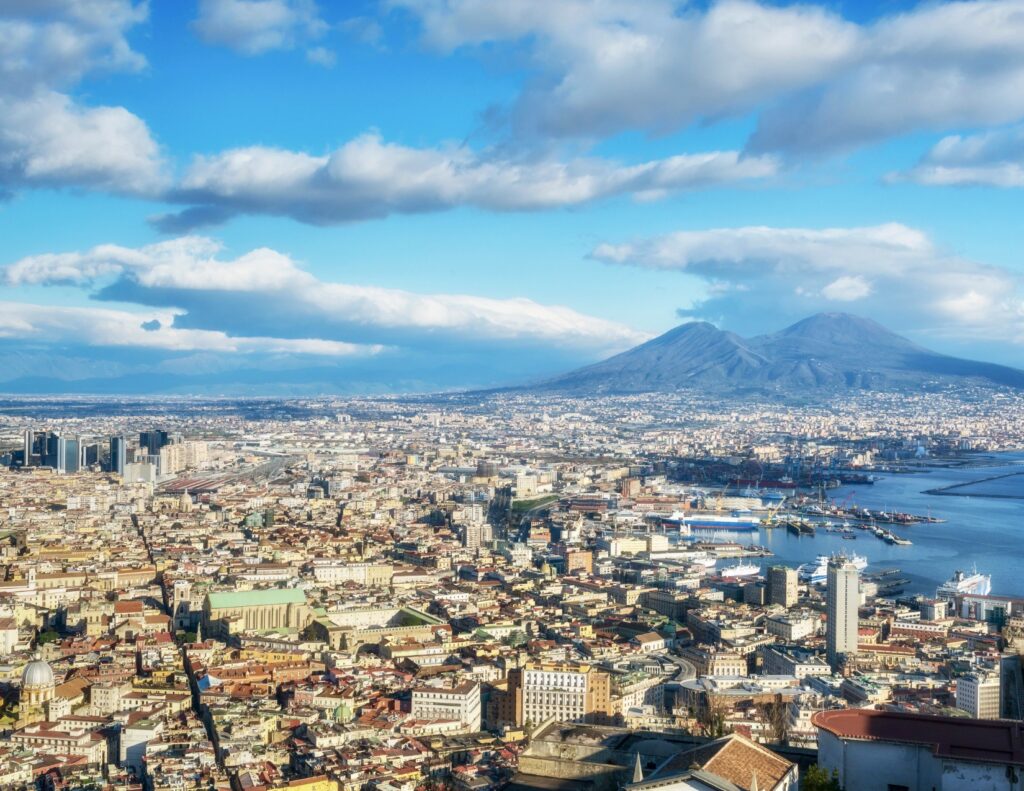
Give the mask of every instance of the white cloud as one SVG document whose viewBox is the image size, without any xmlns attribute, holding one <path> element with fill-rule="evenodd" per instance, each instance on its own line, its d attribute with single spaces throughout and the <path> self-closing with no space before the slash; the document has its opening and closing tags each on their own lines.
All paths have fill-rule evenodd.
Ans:
<svg viewBox="0 0 1024 791">
<path fill-rule="evenodd" d="M 667 0 L 641 0 L 637 2 L 570 0 L 553 3 L 542 0 L 496 3 L 485 0 L 396 0 L 393 5 L 407 8 L 421 17 L 427 43 L 444 50 L 501 41 L 528 41 L 544 79 L 519 100 L 517 121 L 547 133 L 588 136 L 635 128 L 663 131 L 688 125 L 698 119 L 745 112 L 774 95 L 814 84 L 854 58 L 861 37 L 857 27 L 822 9 L 809 6 L 774 7 L 738 0 L 715 3 L 705 11 L 682 9 Z"/>
<path fill-rule="evenodd" d="M 64 94 L 40 90 L 28 97 L 11 97 L 0 94 L 0 185 L 19 186 L 72 186 L 134 194 L 155 194 L 166 183 L 164 167 L 159 148 L 141 119 L 121 107 L 81 107 Z"/>
<path fill-rule="evenodd" d="M 526 211 L 578 205 L 614 195 L 629 194 L 643 199 L 678 190 L 769 177 L 778 170 L 773 157 L 744 157 L 732 150 L 681 155 L 630 166 L 596 158 L 578 158 L 563 162 L 550 159 L 521 161 L 487 158 L 464 147 L 412 148 L 385 142 L 376 134 L 366 134 L 352 140 L 325 157 L 263 147 L 235 149 L 210 157 L 197 157 L 179 185 L 175 198 L 195 208 L 159 221 L 167 229 L 178 230 L 241 212 L 283 215 L 314 224 L 328 224 L 405 213 L 438 211 L 465 205 L 497 211 Z"/>
<path fill-rule="evenodd" d="M 4 93 L 30 93 L 39 88 L 54 88 L 73 84 L 92 71 L 138 71 L 146 65 L 146 59 L 131 47 L 126 37 L 127 31 L 144 21 L 148 14 L 147 3 L 128 0 L 4 0 L 0 5 L 0 88 Z"/>
<path fill-rule="evenodd" d="M 821 293 L 827 300 L 848 302 L 863 299 L 872 293 L 872 285 L 864 277 L 844 275 L 840 277 L 823 287 Z"/>
<path fill-rule="evenodd" d="M 582 314 L 567 307 L 541 304 L 524 298 L 497 299 L 455 294 L 418 294 L 406 291 L 322 281 L 299 267 L 286 255 L 263 247 L 227 261 L 217 257 L 219 244 L 207 238 L 185 237 L 139 248 L 105 245 L 85 252 L 31 256 L 4 269 L 5 282 L 10 286 L 62 284 L 103 285 L 97 297 L 175 310 L 174 327 L 221 331 L 233 336 L 252 335 L 286 338 L 315 326 L 318 339 L 371 344 L 407 345 L 455 343 L 468 346 L 493 344 L 542 345 L 565 349 L 599 351 L 621 350 L 647 337 L 620 324 Z"/>
<path fill-rule="evenodd" d="M 335 357 L 378 353 L 382 348 L 311 338 L 288 339 L 261 337 L 232 337 L 223 332 L 176 328 L 173 324 L 176 315 L 171 311 L 133 312 L 98 308 L 40 305 L 6 301 L 0 303 L 0 338 L 37 342 L 98 346 L 139 347 L 176 351 L 207 351 L 214 352 L 303 354 Z"/>
<path fill-rule="evenodd" d="M 894 223 L 872 227 L 817 229 L 753 227 L 688 231 L 622 244 L 599 244 L 590 255 L 606 263 L 688 272 L 704 281 L 707 297 L 684 312 L 724 318 L 737 329 L 754 316 L 769 312 L 775 315 L 805 316 L 811 302 L 857 301 L 860 308 L 883 320 L 895 316 L 933 331 L 1024 343 L 1024 282 L 1019 274 L 997 267 L 984 265 L 941 252 L 922 231 Z"/>
<path fill-rule="evenodd" d="M 126 32 L 146 19 L 147 5 L 126 0 L 8 0 L 0 3 L 0 137 L 0 193 L 23 187 L 69 187 L 148 195 L 156 194 L 165 183 L 162 154 L 144 122 L 123 107 L 84 107 L 61 91 L 90 73 L 101 71 L 137 71 L 145 66 L 145 59 L 129 46 Z"/>
<path fill-rule="evenodd" d="M 323 35 L 327 28 L 313 0 L 200 0 L 198 16 L 192 25 L 200 37 L 208 43 L 225 46 L 245 55 L 258 55 L 272 50 L 291 49 L 303 41 L 315 40 Z"/>
<path fill-rule="evenodd" d="M 1007 188 L 1024 187 L 1024 125 L 967 136 L 948 136 L 939 141 L 917 165 L 907 172 L 890 176 L 890 180 L 897 181 L 908 180 L 931 186 L 989 186 Z"/>
<path fill-rule="evenodd" d="M 940 131 L 954 127 L 996 125 L 1024 117 L 1024 24 L 1024 5 L 1018 0 L 977 0 L 921 6 L 909 12 L 882 19 L 871 27 L 858 63 L 835 79 L 824 83 L 813 96 L 798 97 L 765 113 L 752 140 L 753 150 L 827 151 L 847 148 L 917 130 Z"/>
<path fill-rule="evenodd" d="M 825 9 L 806 4 L 778 5 L 742 0 L 722 0 L 701 8 L 664 0 L 565 0 L 554 4 L 541 0 L 495 3 L 484 0 L 392 0 L 391 4 L 414 12 L 422 22 L 424 40 L 444 52 L 466 46 L 515 42 L 527 48 L 538 76 L 520 96 L 511 115 L 518 129 L 549 134 L 588 137 L 633 129 L 664 132 L 727 116 L 762 113 L 750 150 L 825 153 L 915 131 L 1005 123 L 1024 117 L 1024 5 L 1018 0 L 988 0 L 927 4 L 865 24 L 852 23 Z"/>
<path fill-rule="evenodd" d="M 685 231 L 625 244 L 600 244 L 591 255 L 602 261 L 662 269 L 684 269 L 709 276 L 726 273 L 747 276 L 804 271 L 840 272 L 852 268 L 882 272 L 895 267 L 902 269 L 909 263 L 931 258 L 935 253 L 933 245 L 924 233 L 896 222 L 872 227 L 816 229 L 761 227 L 722 228 L 699 231 Z"/>
<path fill-rule="evenodd" d="M 334 66 L 336 62 L 336 56 L 334 52 L 324 47 L 319 46 L 311 48 L 306 51 L 306 57 L 309 62 L 326 68 L 330 68 Z"/>
</svg>

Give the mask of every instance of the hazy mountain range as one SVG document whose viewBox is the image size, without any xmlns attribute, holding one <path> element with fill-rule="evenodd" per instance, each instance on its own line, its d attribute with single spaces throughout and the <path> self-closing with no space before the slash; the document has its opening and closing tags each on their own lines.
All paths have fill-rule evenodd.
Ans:
<svg viewBox="0 0 1024 791">
<path fill-rule="evenodd" d="M 664 392 L 697 387 L 705 391 L 739 394 L 773 393 L 790 394 L 850 390 L 918 391 L 956 385 L 975 384 L 1024 388 L 1024 370 L 948 356 L 923 348 L 868 319 L 842 313 L 818 313 L 778 332 L 746 339 L 706 322 L 686 323 L 636 347 L 605 360 L 536 384 L 527 389 L 580 395 Z"/>
<path fill-rule="evenodd" d="M 687 388 L 732 395 L 803 395 L 809 398 L 852 389 L 920 391 L 953 385 L 978 384 L 1024 388 L 1024 371 L 1004 366 L 956 358 L 927 350 L 867 319 L 840 313 L 815 315 L 776 333 L 746 339 L 705 322 L 690 322 L 609 359 L 556 376 L 576 363 L 577 356 L 538 353 L 531 371 L 515 365 L 503 353 L 483 354 L 473 350 L 438 349 L 335 361 L 306 355 L 286 354 L 260 355 L 184 354 L 145 349 L 21 349 L 0 343 L 0 392 L 15 394 L 144 395 L 207 395 L 288 397 L 324 394 L 369 395 L 448 392 L 482 388 L 575 395 L 669 392 Z"/>
</svg>

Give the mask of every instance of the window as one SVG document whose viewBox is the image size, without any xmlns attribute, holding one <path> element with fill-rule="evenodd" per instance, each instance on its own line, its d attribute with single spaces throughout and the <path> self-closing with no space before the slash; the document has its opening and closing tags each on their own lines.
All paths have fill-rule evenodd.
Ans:
<svg viewBox="0 0 1024 791">
<path fill-rule="evenodd" d="M 887 791 L 910 791 L 910 787 L 906 785 L 896 784 L 887 784 Z"/>
</svg>

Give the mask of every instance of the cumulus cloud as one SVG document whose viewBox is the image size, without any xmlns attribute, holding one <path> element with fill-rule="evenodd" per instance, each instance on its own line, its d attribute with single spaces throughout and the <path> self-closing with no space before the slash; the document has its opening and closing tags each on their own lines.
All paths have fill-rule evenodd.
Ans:
<svg viewBox="0 0 1024 791">
<path fill-rule="evenodd" d="M 248 336 L 309 341 L 308 334 L 328 342 L 429 347 L 542 346 L 597 353 L 623 349 L 647 337 L 620 324 L 589 316 L 562 306 L 540 304 L 528 299 L 495 299 L 455 294 L 418 294 L 406 291 L 322 281 L 299 267 L 285 254 L 264 247 L 227 261 L 219 257 L 219 245 L 209 238 L 185 237 L 139 248 L 107 245 L 80 252 L 32 256 L 13 263 L 3 271 L 7 285 L 73 285 L 97 288 L 94 297 L 161 308 L 174 313 L 169 319 L 161 318 L 161 330 L 196 330 L 224 332 L 234 340 Z M 140 328 L 138 338 L 156 335 Z"/>
<path fill-rule="evenodd" d="M 40 88 L 60 88 L 76 83 L 88 73 L 102 71 L 138 71 L 146 65 L 145 57 L 132 49 L 126 37 L 127 31 L 144 21 L 148 14 L 147 3 L 130 0 L 6 0 L 0 3 L 0 84 L 6 93 L 29 93 Z"/>
<path fill-rule="evenodd" d="M 304 42 L 319 39 L 329 27 L 320 17 L 318 8 L 312 0 L 200 0 L 197 17 L 193 23 L 194 30 L 205 42 L 227 47 L 245 55 L 258 55 L 272 50 L 291 49 Z M 312 56 L 319 62 L 330 53 L 324 48 L 315 48 L 321 54 Z"/>
<path fill-rule="evenodd" d="M 1024 35 L 1024 6 L 1017 0 L 977 0 L 970 2 L 929 5 L 882 20 L 870 28 L 860 60 L 842 75 L 811 93 L 782 103 L 764 114 L 751 142 L 752 150 L 825 151 L 847 148 L 916 130 L 939 131 L 953 127 L 994 125 L 1024 117 L 1024 48 L 1019 47 Z"/>
<path fill-rule="evenodd" d="M 63 91 L 90 73 L 106 71 L 137 71 L 145 66 L 145 59 L 131 48 L 126 32 L 146 19 L 146 4 L 123 0 L 42 0 L 31 2 L 0 2 L 0 113 L 0 193 L 23 187 L 70 187 L 147 195 L 157 194 L 165 184 L 165 169 L 161 153 L 145 122 L 123 107 L 84 107 Z"/>
<path fill-rule="evenodd" d="M 872 286 L 866 279 L 860 276 L 845 275 L 840 277 L 823 287 L 821 293 L 827 300 L 847 302 L 860 300 L 870 295 L 872 291 Z"/>
<path fill-rule="evenodd" d="M 623 193 L 646 199 L 679 190 L 768 177 L 778 170 L 773 156 L 745 157 L 732 150 L 680 155 L 630 166 L 597 158 L 578 158 L 564 162 L 551 159 L 519 161 L 489 158 L 464 147 L 414 148 L 389 143 L 372 133 L 357 137 L 326 156 L 262 147 L 236 149 L 208 157 L 197 157 L 171 197 L 194 206 L 184 212 L 160 218 L 157 225 L 171 232 L 225 219 L 235 213 L 279 214 L 312 224 L 330 224 L 404 213 L 439 211 L 465 205 L 497 211 L 527 211 L 578 205 Z"/>
<path fill-rule="evenodd" d="M 539 0 L 495 4 L 484 0 L 392 0 L 392 4 L 412 11 L 421 20 L 425 42 L 441 50 L 506 42 L 519 42 L 530 52 L 537 77 L 518 99 L 510 115 L 519 128 L 557 135 L 592 136 L 632 129 L 664 132 L 727 116 L 763 113 L 749 145 L 753 151 L 781 151 L 795 154 L 832 152 L 913 131 L 1010 122 L 1024 115 L 1024 6 L 1017 0 L 985 0 L 924 5 L 859 25 L 822 8 L 799 4 L 780 6 L 748 0 L 723 0 L 704 6 L 681 6 L 669 1 L 565 0 L 555 5 Z"/>
<path fill-rule="evenodd" d="M 888 180 L 895 181 L 907 180 L 930 186 L 989 186 L 1007 188 L 1024 187 L 1024 126 L 1018 126 L 967 136 L 948 136 L 939 141 L 916 166 L 905 173 L 892 174 Z"/>
<path fill-rule="evenodd" d="M 493 3 L 486 0 L 397 0 L 393 3 L 419 15 L 427 43 L 446 52 L 461 46 L 518 40 L 529 41 L 542 79 L 522 96 L 516 109 L 516 121 L 547 133 L 587 136 L 635 128 L 666 131 L 688 125 L 693 121 L 744 112 L 773 95 L 811 85 L 856 57 L 861 31 L 832 13 L 809 6 L 773 7 L 743 0 L 714 3 L 705 11 L 683 9 L 668 0 L 632 2 L 568 0 L 554 4 L 540 0 L 521 0 L 515 3 Z"/>
<path fill-rule="evenodd" d="M 122 107 L 81 107 L 66 95 L 49 91 L 40 91 L 24 97 L 0 96 L 0 184 L 12 188 L 20 186 L 71 186 L 131 194 L 154 195 L 166 184 L 166 174 L 159 148 L 143 121 Z"/>
<path fill-rule="evenodd" d="M 172 351 L 202 351 L 236 353 L 273 353 L 318 355 L 334 357 L 378 353 L 382 348 L 313 338 L 232 337 L 223 332 L 174 327 L 175 313 L 168 311 L 138 313 L 100 308 L 41 305 L 5 301 L 0 303 L 0 338 L 63 344 L 123 347 L 142 347 Z"/>
<path fill-rule="evenodd" d="M 601 243 L 590 256 L 605 263 L 687 272 L 703 280 L 707 296 L 683 312 L 722 321 L 736 331 L 757 326 L 751 318 L 768 313 L 796 318 L 836 301 L 856 304 L 857 309 L 885 320 L 896 317 L 916 328 L 941 333 L 955 332 L 963 336 L 1024 343 L 1024 282 L 1019 274 L 944 253 L 921 231 L 896 223 L 870 227 L 818 229 L 751 227 L 688 231 L 621 244 Z"/>
</svg>

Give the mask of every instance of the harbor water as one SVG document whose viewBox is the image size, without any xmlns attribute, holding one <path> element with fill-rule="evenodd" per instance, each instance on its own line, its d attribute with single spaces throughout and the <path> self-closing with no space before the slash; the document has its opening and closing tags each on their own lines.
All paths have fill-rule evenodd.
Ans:
<svg viewBox="0 0 1024 791">
<path fill-rule="evenodd" d="M 861 554 L 869 560 L 868 572 L 889 568 L 900 568 L 899 577 L 910 580 L 904 592 L 930 594 L 957 569 L 974 569 L 992 576 L 992 593 L 1024 597 L 1024 475 L 1013 475 L 1024 471 L 1024 452 L 999 454 L 975 458 L 970 467 L 936 468 L 901 474 L 880 473 L 874 485 L 845 486 L 827 491 L 826 496 L 837 503 L 854 504 L 874 510 L 898 511 L 941 518 L 945 522 L 882 526 L 914 542 L 911 546 L 890 545 L 866 530 L 855 530 L 856 540 L 844 540 L 841 534 L 818 529 L 815 536 L 797 536 L 783 527 L 760 530 L 759 539 L 750 533 L 735 537 L 742 541 L 761 543 L 775 554 L 762 562 L 762 568 L 777 563 L 793 566 L 814 560 L 817 555 L 840 552 Z M 985 487 L 972 487 L 970 491 L 995 491 L 1002 497 L 938 495 L 926 491 L 1003 475 L 1012 475 Z M 831 520 L 838 527 L 842 520 Z"/>
</svg>

